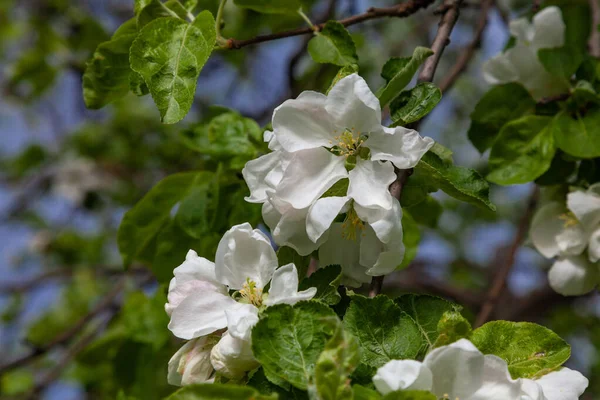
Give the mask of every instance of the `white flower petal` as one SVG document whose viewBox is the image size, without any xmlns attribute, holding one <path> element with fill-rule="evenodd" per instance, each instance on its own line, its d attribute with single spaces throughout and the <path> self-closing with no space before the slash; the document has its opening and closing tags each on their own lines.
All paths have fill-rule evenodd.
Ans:
<svg viewBox="0 0 600 400">
<path fill-rule="evenodd" d="M 322 267 L 336 264 L 341 266 L 342 270 L 342 284 L 351 287 L 359 287 L 363 283 L 370 282 L 371 277 L 365 274 L 366 268 L 359 263 L 360 253 L 360 236 L 355 240 L 351 240 L 345 239 L 342 235 L 342 223 L 333 223 L 331 226 L 329 236 L 327 240 L 319 249 L 319 260 Z"/>
<path fill-rule="evenodd" d="M 484 79 L 489 83 L 494 85 L 517 81 L 519 78 L 519 72 L 511 62 L 509 58 L 504 54 L 498 54 L 483 64 L 482 70 Z"/>
<path fill-rule="evenodd" d="M 381 162 L 358 159 L 355 168 L 350 171 L 349 178 L 348 196 L 350 197 L 360 206 L 368 208 L 382 208 L 388 210 L 392 209 L 393 199 L 388 189 L 390 184 L 395 181 L 396 177 L 392 164 L 387 162 Z"/>
<path fill-rule="evenodd" d="M 594 263 L 598 262 L 600 259 L 600 227 L 590 235 L 588 249 L 588 256 L 590 261 Z"/>
<path fill-rule="evenodd" d="M 176 336 L 183 339 L 190 339 L 206 335 L 214 332 L 227 326 L 227 320 L 225 311 L 236 307 L 238 303 L 230 297 L 221 293 L 201 291 L 195 291 L 186 297 L 172 310 L 171 317 L 168 327 L 173 333 Z"/>
<path fill-rule="evenodd" d="M 534 27 L 527 18 L 521 18 L 514 20 L 509 23 L 509 29 L 511 36 L 515 37 L 517 41 L 524 42 L 531 42 L 535 34 Z"/>
<path fill-rule="evenodd" d="M 233 227 L 226 232 L 219 243 L 215 257 L 216 275 L 217 279 L 231 289 L 240 290 L 247 279 L 254 281 L 257 288 L 262 289 L 270 280 L 278 264 L 277 257 L 269 239 L 258 229 L 253 230 L 250 224 L 244 223 Z"/>
<path fill-rule="evenodd" d="M 562 17 L 562 13 L 559 7 L 551 6 L 543 9 L 533 17 L 534 34 L 532 40 L 531 38 L 532 46 L 536 49 L 562 47 L 565 42 L 565 37 L 566 27 Z"/>
<path fill-rule="evenodd" d="M 266 224 L 271 230 L 271 231 L 275 229 L 281 218 L 281 214 L 273 205 L 268 199 L 265 203 L 263 203 L 261 211 L 263 219 Z"/>
<path fill-rule="evenodd" d="M 247 341 L 238 339 L 225 332 L 222 338 L 212 349 L 210 358 L 213 366 L 218 373 L 230 379 L 237 380 L 243 378 L 247 372 L 259 366 L 253 355 L 251 348 L 251 343 Z"/>
<path fill-rule="evenodd" d="M 519 399 L 522 393 L 522 384 L 521 380 L 513 380 L 510 375 L 506 361 L 494 355 L 484 355 L 484 364 L 483 379 L 481 383 L 481 387 L 474 393 L 470 400 L 494 400 Z"/>
<path fill-rule="evenodd" d="M 565 221 L 560 218 L 566 211 L 563 205 L 557 202 L 551 202 L 541 207 L 535 214 L 532 221 L 530 229 L 530 234 L 533 244 L 539 252 L 547 258 L 551 258 L 559 254 L 561 250 L 557 241 L 557 236 L 561 234 L 565 229 Z"/>
<path fill-rule="evenodd" d="M 377 372 L 373 378 L 373 382 L 376 388 L 381 394 L 385 395 L 391 392 L 402 390 L 431 390 L 433 382 L 433 377 L 431 371 L 420 362 L 413 360 L 391 360 L 377 370 Z"/>
<path fill-rule="evenodd" d="M 450 398 L 471 399 L 471 397 L 480 387 L 484 377 L 485 356 L 467 339 L 462 339 L 447 346 L 440 347 L 433 350 L 426 356 L 423 362 L 431 371 L 433 375 L 433 386 L 431 391 L 439 397 L 448 394 Z"/>
<path fill-rule="evenodd" d="M 357 74 L 352 74 L 341 79 L 330 91 L 327 97 L 325 107 L 327 111 L 333 118 L 338 128 L 352 130 L 354 134 L 366 133 L 381 129 L 381 109 L 379 101 L 371 91 L 364 79 Z"/>
<path fill-rule="evenodd" d="M 168 383 L 177 386 L 184 386 L 192 384 L 205 383 L 209 383 L 214 380 L 213 375 L 214 369 L 210 361 L 210 354 L 213 346 L 216 342 L 212 335 L 202 337 L 189 341 L 178 350 L 168 362 Z"/>
<path fill-rule="evenodd" d="M 306 221 L 306 232 L 311 240 L 316 243 L 329 228 L 335 219 L 346 207 L 350 199 L 346 196 L 342 197 L 326 197 L 318 199 L 309 209 Z"/>
<path fill-rule="evenodd" d="M 219 284 L 215 274 L 215 267 L 214 263 L 202 257 L 199 257 L 194 250 L 189 250 L 183 263 L 174 269 L 173 273 L 178 283 L 182 283 L 193 280 L 200 280 Z"/>
<path fill-rule="evenodd" d="M 272 235 L 273 239 L 277 245 L 290 247 L 297 251 L 300 255 L 305 256 L 316 250 L 321 243 L 327 238 L 325 234 L 315 243 L 308 236 L 306 223 L 308 208 L 297 210 L 290 207 L 281 215 L 279 220 L 276 225 L 272 230 Z M 285 208 L 287 207 L 279 205 L 279 207 Z"/>
<path fill-rule="evenodd" d="M 269 185 L 266 180 L 267 175 L 281 163 L 280 155 L 279 152 L 271 152 L 253 160 L 248 161 L 242 170 L 242 174 L 250 190 L 250 196 L 245 198 L 246 201 L 253 203 L 262 203 L 266 201 L 267 197 L 265 190 L 274 189 L 274 186 Z"/>
<path fill-rule="evenodd" d="M 534 380 L 528 379 L 521 379 L 522 383 L 522 392 L 521 396 L 518 400 L 549 400 L 545 396 L 542 389 L 540 385 L 537 384 Z"/>
<path fill-rule="evenodd" d="M 534 381 L 541 387 L 547 400 L 577 400 L 583 394 L 589 383 L 588 379 L 578 372 L 567 368 L 561 368 L 560 370 L 549 373 Z"/>
<path fill-rule="evenodd" d="M 298 284 L 299 282 L 297 269 L 293 263 L 290 263 L 277 269 L 273 276 L 267 300 L 264 302 L 268 306 L 279 304 L 286 304 L 293 305 L 300 301 L 312 299 L 318 290 L 313 287 L 298 293 Z"/>
<path fill-rule="evenodd" d="M 304 150 L 295 152 L 286 170 L 280 183 L 276 189 L 276 196 L 282 200 L 290 204 L 297 209 L 303 209 L 308 207 L 339 180 L 348 176 L 345 166 L 345 161 L 344 157 L 336 156 L 324 148 L 317 148 L 315 149 Z"/>
<path fill-rule="evenodd" d="M 354 204 L 354 208 L 359 218 L 367 223 L 371 226 L 378 238 L 382 243 L 386 244 L 393 240 L 402 242 L 402 238 L 403 234 L 401 221 L 402 219 L 402 210 L 399 201 L 392 197 L 392 206 L 390 209 L 378 208 L 367 208 L 363 207 L 358 204 Z"/>
<path fill-rule="evenodd" d="M 209 293 L 216 293 L 224 295 L 227 295 L 227 288 L 223 285 L 216 285 L 210 282 L 202 281 L 201 280 L 185 281 L 182 284 L 177 282 L 176 278 L 172 278 L 170 283 L 167 297 L 168 303 L 165 304 L 165 310 L 170 317 L 173 312 L 185 298 L 198 292 Z"/>
<path fill-rule="evenodd" d="M 333 139 L 335 135 L 334 132 L 335 127 L 331 117 L 326 110 L 326 105 L 327 97 L 320 93 L 309 91 L 305 91 L 296 99 L 288 100 L 275 109 L 273 116 L 273 129 L 278 142 L 286 151 L 293 152 L 304 149 L 317 148 L 323 146 L 330 147 Z"/>
<path fill-rule="evenodd" d="M 589 229 L 595 229 L 600 223 L 600 195 L 596 194 L 593 190 L 584 191 L 578 190 L 572 192 L 567 195 L 567 205 L 569 209 L 577 218 L 583 226 Z"/>
<path fill-rule="evenodd" d="M 599 281 L 599 272 L 597 267 L 589 262 L 585 256 L 573 256 L 563 258 L 556 261 L 549 271 L 548 275 L 549 283 L 553 290 L 565 296 L 581 295 L 589 292 L 597 286 Z"/>
<path fill-rule="evenodd" d="M 225 311 L 227 322 L 228 333 L 235 338 L 242 340 L 250 341 L 252 328 L 258 321 L 258 308 L 251 304 L 237 303 L 237 306 Z"/>
<path fill-rule="evenodd" d="M 565 255 L 579 255 L 584 251 L 588 243 L 588 238 L 581 224 L 565 226 L 564 230 L 556 236 L 556 241 L 560 250 L 560 254 Z"/>
<path fill-rule="evenodd" d="M 406 169 L 413 168 L 427 151 L 434 145 L 434 140 L 428 137 L 423 138 L 417 131 L 398 126 L 394 128 L 389 128 L 371 133 L 364 145 L 371 150 L 371 160 L 375 161 L 379 160 L 392 162 L 398 169 Z"/>
</svg>

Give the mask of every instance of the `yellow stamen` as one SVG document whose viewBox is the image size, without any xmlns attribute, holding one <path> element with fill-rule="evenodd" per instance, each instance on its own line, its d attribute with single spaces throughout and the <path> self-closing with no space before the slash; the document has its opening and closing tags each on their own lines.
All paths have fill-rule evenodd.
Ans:
<svg viewBox="0 0 600 400">
<path fill-rule="evenodd" d="M 336 150 L 340 153 L 338 154 L 346 157 L 357 154 L 363 142 L 363 140 L 358 133 L 357 137 L 350 131 L 346 130 L 340 135 L 334 137 L 335 141 L 337 141 L 336 146 Z"/>
<path fill-rule="evenodd" d="M 578 225 L 580 223 L 579 222 L 576 216 L 570 211 L 569 211 L 559 216 L 560 219 L 564 221 L 564 227 L 567 228 Z"/>
<path fill-rule="evenodd" d="M 263 296 L 262 289 L 256 287 L 256 283 L 248 278 L 244 284 L 242 288 L 239 292 L 245 302 L 255 305 L 257 307 L 261 307 L 263 300 Z"/>
<path fill-rule="evenodd" d="M 364 224 L 362 220 L 358 216 L 356 212 L 352 206 L 348 212 L 347 211 L 346 217 L 342 225 L 342 235 L 344 239 L 349 240 L 356 240 L 357 236 L 357 230 L 364 230 Z"/>
</svg>

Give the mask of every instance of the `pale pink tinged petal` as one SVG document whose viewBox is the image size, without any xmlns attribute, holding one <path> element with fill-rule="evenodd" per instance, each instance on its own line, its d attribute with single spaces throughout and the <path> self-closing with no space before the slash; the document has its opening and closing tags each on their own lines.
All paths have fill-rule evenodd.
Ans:
<svg viewBox="0 0 600 400">
<path fill-rule="evenodd" d="M 225 233 L 218 246 L 215 259 L 216 273 L 217 279 L 231 289 L 240 290 L 248 279 L 254 282 L 257 288 L 262 289 L 270 280 L 278 264 L 277 257 L 269 239 L 258 229 L 253 230 L 250 224 L 244 223 L 233 227 Z"/>
<path fill-rule="evenodd" d="M 433 377 L 431 371 L 420 362 L 413 360 L 391 360 L 377 370 L 377 372 L 373 378 L 373 382 L 377 390 L 383 395 L 400 390 L 431 390 L 433 383 Z"/>
<path fill-rule="evenodd" d="M 299 150 L 317 148 L 322 146 L 329 147 L 335 135 L 334 133 L 335 127 L 331 117 L 325 109 L 326 100 L 326 96 L 320 93 L 308 91 L 303 93 L 296 99 L 288 100 L 275 109 L 273 116 L 273 128 L 275 136 L 278 142 L 286 151 L 294 152 Z"/>
<path fill-rule="evenodd" d="M 272 279 L 269 293 L 265 304 L 269 306 L 277 304 L 286 304 L 293 305 L 300 301 L 309 300 L 313 298 L 317 291 L 317 289 L 313 287 L 298 293 L 298 285 L 299 281 L 298 276 L 298 272 L 294 264 L 292 263 L 281 267 L 276 270 Z"/>
<path fill-rule="evenodd" d="M 185 345 L 180 348 L 170 360 L 168 364 L 168 383 L 172 385 L 181 386 L 202 383 L 211 383 L 214 379 L 214 369 L 210 361 L 210 355 L 212 348 L 218 341 L 213 334 L 188 341 Z"/>
<path fill-rule="evenodd" d="M 316 149 L 304 150 L 296 152 L 286 170 L 280 183 L 276 189 L 276 193 L 277 197 L 293 206 L 295 209 L 303 209 L 308 207 L 322 195 L 334 184 L 339 180 L 348 177 L 348 173 L 345 167 L 345 158 L 334 155 L 322 147 Z"/>
<path fill-rule="evenodd" d="M 309 209 L 306 221 L 306 230 L 309 237 L 315 244 L 329 228 L 335 219 L 346 207 L 350 199 L 346 196 L 342 197 L 326 197 L 318 199 Z"/>
<path fill-rule="evenodd" d="M 582 255 L 562 258 L 556 261 L 549 271 L 548 276 L 550 286 L 558 293 L 567 296 L 572 296 L 581 295 L 590 292 L 599 284 L 600 272 L 594 264 L 590 263 L 586 256 Z"/>
<path fill-rule="evenodd" d="M 348 196 L 352 198 L 357 205 L 367 208 L 382 208 L 388 210 L 392 209 L 393 199 L 388 189 L 390 184 L 395 181 L 396 177 L 393 165 L 387 162 L 382 162 L 358 159 L 355 168 L 350 171 L 349 178 Z"/>
<path fill-rule="evenodd" d="M 174 285 L 170 285 L 169 291 L 167 297 L 168 302 L 165 306 L 166 313 L 170 316 L 173 312 L 185 298 L 196 293 L 202 292 L 203 293 L 216 293 L 226 295 L 227 293 L 227 288 L 223 285 L 216 285 L 210 282 L 195 280 L 190 281 L 185 281 L 182 283 L 177 283 Z M 177 280 L 174 277 L 171 282 Z"/>
<path fill-rule="evenodd" d="M 577 400 L 583 394 L 589 383 L 587 378 L 577 371 L 566 368 L 561 368 L 560 370 L 549 373 L 534 381 L 541 387 L 547 400 Z"/>
<path fill-rule="evenodd" d="M 364 144 L 367 147 L 371 150 L 371 160 L 391 161 L 398 169 L 407 169 L 415 167 L 423 156 L 434 144 L 433 138 L 425 137 L 421 137 L 417 131 L 398 126 L 394 128 L 384 128 L 384 130 L 372 133 Z"/>
<path fill-rule="evenodd" d="M 565 207 L 561 204 L 557 202 L 551 202 L 541 207 L 535 214 L 532 221 L 530 229 L 530 236 L 535 247 L 544 257 L 551 258 L 559 254 L 561 250 L 557 241 L 557 236 L 561 234 L 565 229 L 565 222 L 561 217 L 566 211 Z"/>
<path fill-rule="evenodd" d="M 279 152 L 272 152 L 255 159 L 247 162 L 245 166 L 242 170 L 242 174 L 250 191 L 250 196 L 244 198 L 245 200 L 252 203 L 262 203 L 266 201 L 267 197 L 265 190 L 274 189 L 274 186 L 269 185 L 266 180 L 267 175 L 281 163 Z"/>
<path fill-rule="evenodd" d="M 532 46 L 536 49 L 562 47 L 565 42 L 565 37 L 566 27 L 562 17 L 562 13 L 559 7 L 551 6 L 543 9 L 533 17 L 534 34 L 532 40 Z"/>
<path fill-rule="evenodd" d="M 233 299 L 226 295 L 213 292 L 204 292 L 200 291 L 191 294 L 184 298 L 172 312 L 170 322 L 168 326 L 175 336 L 184 339 L 190 339 L 206 335 L 214 332 L 227 326 L 227 322 L 225 311 L 238 305 Z"/>
<path fill-rule="evenodd" d="M 381 129 L 381 109 L 379 101 L 370 89 L 364 79 L 357 74 L 352 74 L 341 79 L 330 91 L 327 97 L 326 104 L 326 110 L 333 118 L 338 128 L 352 130 L 356 137 L 360 133 L 366 133 Z"/>
</svg>

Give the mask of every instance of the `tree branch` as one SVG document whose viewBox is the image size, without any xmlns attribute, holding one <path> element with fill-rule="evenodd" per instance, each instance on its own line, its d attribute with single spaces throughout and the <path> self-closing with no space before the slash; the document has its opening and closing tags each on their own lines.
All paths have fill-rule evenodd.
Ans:
<svg viewBox="0 0 600 400">
<path fill-rule="evenodd" d="M 444 5 L 448 7 L 443 15 L 433 42 L 431 48 L 435 53 L 425 61 L 423 68 L 418 78 L 418 82 L 432 82 L 436 70 L 442 55 L 446 47 L 450 42 L 450 35 L 458 19 L 460 6 L 463 0 L 445 0 Z"/>
<path fill-rule="evenodd" d="M 498 268 L 487 297 L 478 315 L 475 323 L 475 327 L 479 327 L 489 320 L 492 315 L 500 297 L 505 287 L 507 279 L 511 271 L 514 264 L 516 253 L 523 241 L 525 237 L 536 206 L 539 193 L 538 187 L 536 185 L 530 197 L 525 211 L 519 223 L 516 235 L 504 261 L 498 264 Z"/>
<path fill-rule="evenodd" d="M 489 12 L 495 0 L 482 0 L 479 18 L 477 24 L 473 39 L 464 49 L 459 56 L 457 61 L 440 85 L 440 89 L 444 93 L 450 89 L 461 74 L 465 71 L 468 64 L 471 60 L 476 50 L 480 47 L 483 34 L 487 25 L 488 17 Z"/>
<path fill-rule="evenodd" d="M 407 17 L 432 4 L 436 0 L 411 0 L 391 7 L 381 8 L 370 7 L 365 13 L 346 18 L 338 21 L 340 23 L 346 27 L 360 23 L 368 20 L 386 17 L 395 17 L 400 18 Z M 290 37 L 315 33 L 311 27 L 305 27 L 271 34 L 259 35 L 251 39 L 239 40 L 231 38 L 227 40 L 227 48 L 232 49 L 240 49 L 247 46 L 269 41 Z M 324 22 L 315 26 L 320 30 L 324 27 Z"/>
<path fill-rule="evenodd" d="M 124 286 L 125 280 L 123 276 L 119 281 L 105 297 L 89 312 L 81 318 L 72 326 L 64 332 L 60 334 L 46 344 L 35 348 L 29 353 L 5 364 L 0 366 L 0 375 L 7 371 L 21 366 L 53 349 L 54 347 L 59 346 L 68 342 L 84 329 L 86 325 L 96 317 L 111 307 L 116 297 L 121 291 Z"/>
<path fill-rule="evenodd" d="M 591 33 L 588 44 L 590 52 L 593 57 L 600 58 L 600 32 L 597 28 L 600 23 L 600 5 L 598 4 L 598 0 L 589 0 L 590 8 L 592 12 L 592 26 Z"/>
</svg>

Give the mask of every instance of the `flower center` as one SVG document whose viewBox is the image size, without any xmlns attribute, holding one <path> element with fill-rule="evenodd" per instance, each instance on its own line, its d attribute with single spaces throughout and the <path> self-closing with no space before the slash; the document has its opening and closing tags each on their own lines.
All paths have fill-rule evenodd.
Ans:
<svg viewBox="0 0 600 400">
<path fill-rule="evenodd" d="M 441 400 L 450 400 L 451 398 L 452 397 L 448 394 L 444 394 L 440 399 Z M 454 400 L 460 400 L 459 397 L 455 397 Z"/>
<path fill-rule="evenodd" d="M 242 288 L 239 292 L 242 298 L 241 301 L 250 304 L 252 304 L 257 307 L 261 307 L 263 300 L 263 293 L 262 289 L 256 287 L 256 283 L 248 278 L 247 278 L 245 283 L 244 283 Z"/>
<path fill-rule="evenodd" d="M 341 156 L 347 157 L 358 155 L 361 148 L 362 143 L 364 142 L 364 138 L 360 136 L 360 132 L 357 133 L 355 138 L 354 132 L 354 128 L 351 130 L 346 129 L 343 133 L 339 135 L 334 137 L 336 143 L 329 141 L 332 145 L 332 150 L 337 154 Z"/>
<path fill-rule="evenodd" d="M 560 219 L 564 221 L 564 227 L 567 228 L 571 227 L 576 226 L 579 222 L 576 216 L 570 211 L 569 211 L 559 216 Z"/>
<path fill-rule="evenodd" d="M 346 213 L 346 217 L 342 225 L 342 237 L 347 240 L 356 240 L 357 236 L 357 231 L 364 229 L 364 222 L 360 219 L 355 210 L 351 205 L 350 210 Z"/>
</svg>

